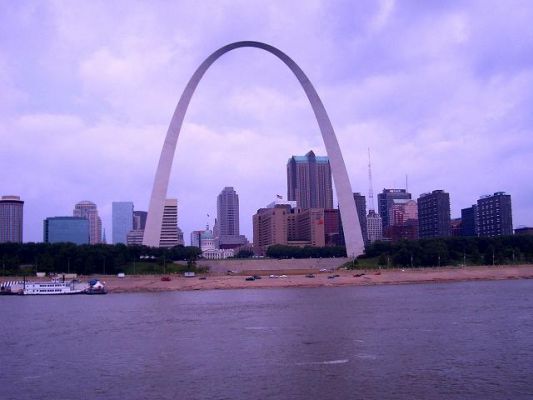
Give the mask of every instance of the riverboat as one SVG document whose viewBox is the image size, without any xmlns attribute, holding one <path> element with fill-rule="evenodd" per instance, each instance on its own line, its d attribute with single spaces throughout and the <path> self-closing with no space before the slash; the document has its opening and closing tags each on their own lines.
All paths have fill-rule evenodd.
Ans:
<svg viewBox="0 0 533 400">
<path fill-rule="evenodd" d="M 0 283 L 0 295 L 63 295 L 86 294 L 92 295 L 97 294 L 106 294 L 107 291 L 103 283 L 99 279 L 94 279 L 86 283 L 81 282 L 77 279 L 67 280 L 57 277 L 48 282 L 39 281 L 37 282 L 24 280 L 22 281 L 6 281 Z"/>
<path fill-rule="evenodd" d="M 22 291 L 24 295 L 66 295 L 83 294 L 87 290 L 87 286 L 75 281 L 65 282 L 54 280 L 49 282 L 25 282 L 24 286 Z"/>
</svg>

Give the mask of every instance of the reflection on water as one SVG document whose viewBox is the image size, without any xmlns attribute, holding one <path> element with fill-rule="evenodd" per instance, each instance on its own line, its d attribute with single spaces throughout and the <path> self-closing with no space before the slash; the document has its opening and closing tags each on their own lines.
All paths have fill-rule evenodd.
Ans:
<svg viewBox="0 0 533 400">
<path fill-rule="evenodd" d="M 105 399 L 416 399 L 508 399 L 533 398 L 533 280 L 416 285 L 299 289 L 264 289 L 61 297 L 0 297 L 1 399 L 39 398 L 44 399 L 100 398 Z"/>
</svg>

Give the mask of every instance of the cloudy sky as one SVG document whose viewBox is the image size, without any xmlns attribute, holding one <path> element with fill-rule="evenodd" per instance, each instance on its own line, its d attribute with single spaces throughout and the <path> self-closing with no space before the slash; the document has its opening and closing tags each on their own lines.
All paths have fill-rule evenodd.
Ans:
<svg viewBox="0 0 533 400">
<path fill-rule="evenodd" d="M 294 59 L 309 77 L 322 99 L 336 131 L 354 191 L 368 193 L 367 148 L 371 149 L 375 194 L 385 188 L 405 187 L 406 175 L 413 196 L 439 188 L 450 192 L 453 218 L 483 195 L 504 190 L 512 195 L 514 225 L 533 225 L 533 28 L 533 3 L 529 1 L 333 1 L 329 0 L 281 1 L 22 1 L 0 0 L 0 194 L 18 194 L 25 202 L 24 241 L 42 241 L 42 220 L 48 216 L 71 215 L 75 202 L 89 199 L 98 205 L 107 234 L 111 238 L 111 201 L 132 200 L 137 210 L 146 210 L 161 146 L 177 100 L 195 68 L 212 52 L 230 42 L 253 39 L 274 45 Z M 179 199 L 179 222 L 188 244 L 190 231 L 201 228 L 216 214 L 216 196 L 224 186 L 234 186 L 241 198 L 241 231 L 251 239 L 251 215 L 279 194 L 286 194 L 286 160 L 293 154 L 303 155 L 311 149 L 322 156 L 325 152 L 318 127 L 302 89 L 285 65 L 265 51 L 242 48 L 225 55 L 207 72 L 192 100 L 178 143 L 168 195 Z"/>
</svg>

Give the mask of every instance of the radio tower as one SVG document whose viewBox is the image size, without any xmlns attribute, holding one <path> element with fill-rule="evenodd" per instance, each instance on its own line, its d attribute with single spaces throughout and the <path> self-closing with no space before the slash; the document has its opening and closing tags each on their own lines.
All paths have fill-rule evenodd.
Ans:
<svg viewBox="0 0 533 400">
<path fill-rule="evenodd" d="M 371 170 L 370 151 L 368 148 L 368 164 L 369 186 L 369 211 L 367 217 L 367 228 L 368 242 L 372 243 L 375 241 L 383 239 L 382 224 L 382 219 L 379 214 L 375 212 L 373 193 L 372 175 Z"/>
<path fill-rule="evenodd" d="M 374 202 L 373 189 L 372 178 L 371 167 L 370 154 L 370 150 L 368 147 L 368 167 L 369 187 L 369 211 L 375 211 Z"/>
</svg>

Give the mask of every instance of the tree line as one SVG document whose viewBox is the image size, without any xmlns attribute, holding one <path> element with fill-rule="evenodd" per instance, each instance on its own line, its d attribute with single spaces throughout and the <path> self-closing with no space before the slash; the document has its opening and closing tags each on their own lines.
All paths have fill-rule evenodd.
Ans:
<svg viewBox="0 0 533 400">
<path fill-rule="evenodd" d="M 377 241 L 366 247 L 365 255 L 359 258 L 361 259 L 377 257 L 379 266 L 418 267 L 424 267 L 454 265 L 498 265 L 520 263 L 533 263 L 533 236 L 521 235 L 490 237 L 457 237 L 411 240 L 405 240 L 394 243 Z"/>
<path fill-rule="evenodd" d="M 32 274 L 36 272 L 76 273 L 84 275 L 99 274 L 115 274 L 119 272 L 135 272 L 136 264 L 138 273 L 143 271 L 147 273 L 168 272 L 173 270 L 170 266 L 165 269 L 165 264 L 180 261 L 190 269 L 194 269 L 196 260 L 201 254 L 201 250 L 195 247 L 176 246 L 168 249 L 137 245 L 127 246 L 123 244 L 111 245 L 104 244 L 92 245 L 77 245 L 70 243 L 0 243 L 0 274 L 11 275 Z M 365 265 L 372 260 L 380 266 L 389 267 L 426 267 L 452 265 L 497 265 L 519 263 L 533 263 L 533 236 L 521 235 L 490 238 L 482 237 L 458 237 L 412 240 L 405 240 L 394 243 L 381 241 L 375 242 L 365 247 L 365 254 L 359 257 L 359 265 Z M 346 257 L 345 247 L 315 247 L 311 246 L 297 247 L 282 245 L 272 245 L 267 250 L 267 258 L 315 258 Z M 248 248 L 237 253 L 236 258 L 252 257 L 253 253 Z"/>
<path fill-rule="evenodd" d="M 177 246 L 170 248 L 158 248 L 139 245 L 127 246 L 123 244 L 109 245 L 105 244 L 89 245 L 76 245 L 72 243 L 0 243 L 0 273 L 4 275 L 11 275 L 32 274 L 36 272 L 59 273 L 75 273 L 84 275 L 99 274 L 115 274 L 126 270 L 136 263 L 155 266 L 178 261 L 182 261 L 190 266 L 194 266 L 194 261 L 201 255 L 201 250 L 196 247 Z"/>
<path fill-rule="evenodd" d="M 365 247 L 365 254 L 359 257 L 359 265 L 366 265 L 373 259 L 379 266 L 400 267 L 427 267 L 453 265 L 497 265 L 521 263 L 533 263 L 533 236 L 519 235 L 492 237 L 455 237 L 413 240 L 404 240 L 397 242 L 378 241 Z M 297 247 L 282 245 L 272 245 L 267 250 L 266 257 L 277 258 L 307 258 L 346 257 L 345 247 Z"/>
</svg>

